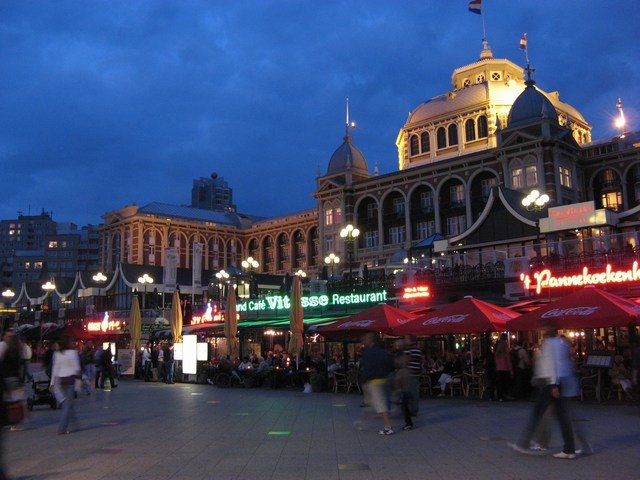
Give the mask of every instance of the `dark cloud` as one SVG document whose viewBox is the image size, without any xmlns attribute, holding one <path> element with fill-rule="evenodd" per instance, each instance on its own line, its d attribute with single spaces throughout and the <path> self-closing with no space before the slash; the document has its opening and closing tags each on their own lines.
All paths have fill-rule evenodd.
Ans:
<svg viewBox="0 0 640 480">
<path fill-rule="evenodd" d="M 343 139 L 345 98 L 350 97 L 352 116 L 358 122 L 354 141 L 367 157 L 371 170 L 376 162 L 383 173 L 397 169 L 396 135 L 413 107 L 449 89 L 452 70 L 476 60 L 481 48 L 482 18 L 467 12 L 467 1 L 300 1 L 296 0 L 229 2 L 187 1 L 13 1 L 0 3 L 0 109 L 0 150 L 3 190 L 0 218 L 10 218 L 19 210 L 53 210 L 57 220 L 97 224 L 102 214 L 134 202 L 189 203 L 192 179 L 217 172 L 229 181 L 241 211 L 269 216 L 312 207 L 317 167 L 324 173 L 330 157 Z M 534 2 L 485 2 L 487 31 L 495 56 L 525 63 L 517 41 L 526 30 L 539 85 L 547 91 L 559 90 L 564 100 L 577 107 L 593 125 L 595 138 L 613 135 L 610 118 L 615 112 L 615 99 L 622 97 L 630 119 L 638 121 L 638 15 L 635 2 L 538 1 Z"/>
</svg>

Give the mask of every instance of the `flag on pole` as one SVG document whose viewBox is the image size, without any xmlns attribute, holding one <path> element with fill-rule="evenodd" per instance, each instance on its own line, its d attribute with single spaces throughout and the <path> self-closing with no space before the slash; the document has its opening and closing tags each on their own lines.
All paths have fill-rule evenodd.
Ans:
<svg viewBox="0 0 640 480">
<path fill-rule="evenodd" d="M 525 50 L 527 50 L 527 35 L 525 32 L 520 41 L 520 49 Z"/>
<path fill-rule="evenodd" d="M 476 14 L 481 14 L 481 4 L 482 0 L 473 0 L 469 2 L 468 7 L 469 11 Z"/>
</svg>

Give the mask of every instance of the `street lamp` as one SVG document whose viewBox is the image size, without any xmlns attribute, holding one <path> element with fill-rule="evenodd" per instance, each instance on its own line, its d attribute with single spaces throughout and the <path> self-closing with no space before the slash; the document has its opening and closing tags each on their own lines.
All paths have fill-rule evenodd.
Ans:
<svg viewBox="0 0 640 480">
<path fill-rule="evenodd" d="M 306 271 L 305 273 L 302 269 L 300 269 L 293 274 L 297 276 L 298 276 L 302 279 L 307 277 Z"/>
<path fill-rule="evenodd" d="M 142 305 L 142 309 L 145 310 L 146 304 L 147 285 L 153 283 L 154 279 L 151 277 L 146 273 L 139 277 L 137 282 L 143 284 L 144 288 L 144 293 Z"/>
<path fill-rule="evenodd" d="M 340 258 L 333 253 L 330 253 L 324 260 L 326 264 L 330 266 L 331 270 L 331 279 L 333 279 L 334 275 L 334 265 L 335 265 L 339 264 L 340 260 Z"/>
<path fill-rule="evenodd" d="M 543 210 L 548 202 L 549 202 L 550 198 L 547 194 L 542 194 L 537 190 L 534 189 L 521 201 L 522 205 L 529 211 L 539 212 Z M 538 257 L 542 256 L 541 255 L 540 246 L 540 234 L 539 221 L 539 216 L 536 220 L 536 252 Z"/>
<path fill-rule="evenodd" d="M 340 231 L 340 236 L 344 239 L 347 249 L 348 258 L 349 266 L 349 273 L 350 289 L 353 290 L 353 262 L 354 244 L 358 237 L 360 233 L 360 231 L 352 225 L 349 224 Z"/>
<path fill-rule="evenodd" d="M 106 281 L 107 277 L 101 272 L 99 272 L 91 277 L 99 286 L 98 289 L 98 297 L 102 296 L 101 295 L 101 289 L 100 284 Z M 96 311 L 97 309 L 97 304 L 96 306 Z"/>
<path fill-rule="evenodd" d="M 2 297 L 8 301 L 9 301 L 9 299 L 14 297 L 16 293 L 9 288 L 6 288 L 8 289 L 2 292 Z"/>
<path fill-rule="evenodd" d="M 219 297 L 220 304 L 223 296 L 223 287 L 224 283 L 228 283 L 228 280 L 230 276 L 229 273 L 223 269 L 218 272 L 215 275 L 218 280 L 219 296 Z"/>
<path fill-rule="evenodd" d="M 254 288 L 253 271 L 259 267 L 259 262 L 250 256 L 246 259 L 241 262 L 242 267 L 249 272 L 249 298 L 257 298 L 258 293 L 256 288 Z"/>
<path fill-rule="evenodd" d="M 52 306 L 51 297 L 51 292 L 56 288 L 54 283 L 50 281 L 47 281 L 46 283 L 42 285 L 42 289 L 45 291 L 45 295 L 48 296 L 48 314 L 47 316 L 49 321 L 51 321 L 51 310 Z M 42 330 L 41 328 L 41 332 L 42 334 Z"/>
</svg>

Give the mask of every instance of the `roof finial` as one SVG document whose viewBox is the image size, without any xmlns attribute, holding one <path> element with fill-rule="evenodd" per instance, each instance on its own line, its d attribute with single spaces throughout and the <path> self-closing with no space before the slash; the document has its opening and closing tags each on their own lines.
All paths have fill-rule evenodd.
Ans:
<svg viewBox="0 0 640 480">
<path fill-rule="evenodd" d="M 376 160 L 374 167 L 374 176 L 378 176 L 379 174 L 379 168 Z"/>
<path fill-rule="evenodd" d="M 624 138 L 626 135 L 626 122 L 623 111 L 622 106 L 622 101 L 619 97 L 616 104 L 616 108 L 618 109 L 619 115 L 615 121 L 615 125 L 620 131 L 620 138 Z"/>
<path fill-rule="evenodd" d="M 527 74 L 527 79 L 524 83 L 528 86 L 532 86 L 536 84 L 532 77 L 533 73 L 535 69 L 531 67 L 529 58 L 528 53 L 528 46 L 527 33 L 524 33 L 520 41 L 520 49 L 524 50 L 526 62 L 526 66 L 525 70 Z"/>
<path fill-rule="evenodd" d="M 345 135 L 345 139 L 344 137 L 345 142 L 350 142 L 351 139 L 350 130 L 355 129 L 356 124 L 352 121 L 350 121 L 349 102 L 349 98 L 347 96 L 346 101 L 346 116 Z"/>
</svg>

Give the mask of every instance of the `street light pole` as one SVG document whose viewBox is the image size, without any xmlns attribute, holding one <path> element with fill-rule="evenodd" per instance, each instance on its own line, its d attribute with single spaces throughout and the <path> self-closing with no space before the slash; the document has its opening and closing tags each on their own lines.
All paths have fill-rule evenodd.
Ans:
<svg viewBox="0 0 640 480">
<path fill-rule="evenodd" d="M 359 229 L 355 228 L 353 225 L 349 224 L 341 230 L 340 235 L 344 240 L 346 244 L 347 248 L 348 257 L 349 265 L 349 274 L 350 290 L 353 291 L 353 261 L 354 245 L 360 233 Z"/>
<path fill-rule="evenodd" d="M 55 285 L 52 281 L 48 281 L 42 285 L 42 289 L 45 291 L 45 295 L 47 298 L 48 306 L 48 310 L 47 319 L 51 322 L 51 311 L 52 307 L 51 294 L 55 289 Z M 42 336 L 43 332 L 42 325 L 42 318 L 40 324 L 40 345 L 42 342 Z"/>
<path fill-rule="evenodd" d="M 340 258 L 333 253 L 330 253 L 324 260 L 326 265 L 329 265 L 331 269 L 331 280 L 333 280 L 334 274 L 334 265 L 336 265 L 340 262 Z"/>
<path fill-rule="evenodd" d="M 219 304 L 220 308 L 222 305 L 222 299 L 224 295 L 223 287 L 224 283 L 227 283 L 230 276 L 229 273 L 223 269 L 218 272 L 215 275 L 218 280 Z"/>
<path fill-rule="evenodd" d="M 242 267 L 249 272 L 249 298 L 255 298 L 252 296 L 253 280 L 253 271 L 259 267 L 259 262 L 250 256 L 246 259 L 241 262 Z M 257 292 L 255 292 L 255 293 L 257 297 Z"/>
<path fill-rule="evenodd" d="M 4 300 L 4 302 L 8 302 L 11 300 L 8 300 L 12 298 L 15 296 L 15 292 L 13 291 L 9 288 L 6 289 L 6 290 L 2 292 L 2 296 Z M 2 324 L 0 332 L 1 335 L 4 331 L 5 329 L 5 317 L 6 316 L 2 315 Z"/>
<path fill-rule="evenodd" d="M 526 209 L 530 211 L 541 212 L 544 208 L 551 198 L 546 194 L 542 194 L 537 190 L 532 190 L 521 202 Z M 535 248 L 537 257 L 541 257 L 540 238 L 540 218 L 536 218 L 536 244 Z"/>
<path fill-rule="evenodd" d="M 138 278 L 138 282 L 144 285 L 144 292 L 142 304 L 142 310 L 146 310 L 146 303 L 147 285 L 153 283 L 154 279 L 147 274 L 146 273 L 144 274 Z"/>
<path fill-rule="evenodd" d="M 107 280 L 107 278 L 102 272 L 98 272 L 98 273 L 92 276 L 92 278 L 98 285 L 98 298 L 102 297 L 101 296 L 102 291 L 100 285 L 103 282 Z M 96 311 L 98 310 L 98 306 L 97 303 L 99 302 L 96 302 Z M 104 305 L 106 305 L 106 302 L 103 302 Z"/>
</svg>

